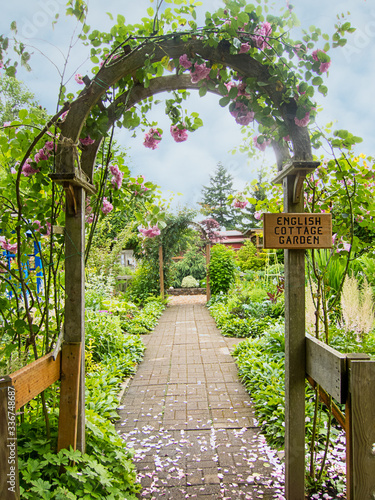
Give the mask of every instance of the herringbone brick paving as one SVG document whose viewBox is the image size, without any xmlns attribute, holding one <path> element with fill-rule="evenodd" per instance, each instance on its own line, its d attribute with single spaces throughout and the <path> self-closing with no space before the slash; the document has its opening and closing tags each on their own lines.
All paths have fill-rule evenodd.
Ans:
<svg viewBox="0 0 375 500">
<path fill-rule="evenodd" d="M 224 338 L 217 329 L 206 308 L 201 304 L 169 305 L 154 331 L 143 338 L 147 346 L 145 356 L 122 399 L 117 428 L 130 448 L 134 448 L 138 475 L 143 487 L 140 498 L 159 499 L 261 499 L 282 498 L 281 466 L 275 453 L 267 447 L 257 425 L 249 396 L 238 378 L 237 369 L 229 350 L 236 340 Z"/>
</svg>

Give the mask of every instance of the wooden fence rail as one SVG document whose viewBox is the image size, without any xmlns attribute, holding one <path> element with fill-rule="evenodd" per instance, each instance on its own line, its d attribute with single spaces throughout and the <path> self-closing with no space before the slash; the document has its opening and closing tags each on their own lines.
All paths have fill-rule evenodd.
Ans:
<svg viewBox="0 0 375 500">
<path fill-rule="evenodd" d="M 50 353 L 9 375 L 0 378 L 0 500 L 20 500 L 18 465 L 16 419 L 16 412 L 46 389 L 61 379 L 58 449 L 75 445 L 77 439 L 78 403 L 81 356 L 81 343 L 65 343 L 59 353 Z"/>
<path fill-rule="evenodd" d="M 346 460 L 347 500 L 362 500 L 375 499 L 375 361 L 369 359 L 368 355 L 359 353 L 351 354 L 342 354 L 307 334 L 306 339 L 306 371 L 308 379 L 313 386 L 319 385 L 321 399 L 326 404 L 331 404 L 327 395 L 331 396 L 339 403 L 345 403 L 345 417 L 343 417 L 339 409 L 333 404 L 333 414 L 346 433 Z"/>
</svg>

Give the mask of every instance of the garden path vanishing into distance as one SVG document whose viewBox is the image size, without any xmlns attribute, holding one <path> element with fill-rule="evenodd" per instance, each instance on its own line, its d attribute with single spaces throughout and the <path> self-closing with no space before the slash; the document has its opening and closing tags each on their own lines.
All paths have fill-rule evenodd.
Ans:
<svg viewBox="0 0 375 500">
<path fill-rule="evenodd" d="M 157 327 L 148 335 L 142 337 L 147 347 L 143 360 L 123 395 L 119 409 L 120 419 L 117 423 L 117 431 L 135 452 L 134 458 L 139 478 L 143 488 L 139 498 L 177 500 L 186 498 L 205 499 L 283 499 L 283 469 L 277 453 L 268 447 L 255 419 L 250 397 L 239 379 L 235 362 L 229 351 L 239 339 L 229 339 L 222 336 L 205 306 L 205 296 L 190 298 L 173 298 L 160 319 Z"/>
</svg>

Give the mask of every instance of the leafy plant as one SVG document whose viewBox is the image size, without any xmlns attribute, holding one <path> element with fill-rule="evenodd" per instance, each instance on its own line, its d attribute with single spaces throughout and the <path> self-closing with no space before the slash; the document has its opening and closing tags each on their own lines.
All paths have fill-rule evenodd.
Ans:
<svg viewBox="0 0 375 500">
<path fill-rule="evenodd" d="M 236 272 L 235 255 L 234 251 L 220 244 L 215 244 L 211 250 L 211 254 L 209 266 L 209 274 L 211 291 L 213 295 L 221 293 L 226 293 L 235 280 Z"/>
<path fill-rule="evenodd" d="M 199 286 L 199 282 L 192 276 L 188 276 L 184 277 L 181 284 L 182 288 L 195 288 Z"/>
</svg>

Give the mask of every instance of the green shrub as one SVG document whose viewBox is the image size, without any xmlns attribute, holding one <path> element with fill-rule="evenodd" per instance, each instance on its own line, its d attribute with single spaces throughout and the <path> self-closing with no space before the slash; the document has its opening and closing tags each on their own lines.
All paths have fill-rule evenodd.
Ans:
<svg viewBox="0 0 375 500">
<path fill-rule="evenodd" d="M 132 279 L 129 283 L 125 295 L 126 299 L 139 304 L 144 304 L 150 297 L 154 298 L 160 295 L 160 281 L 158 269 L 150 263 L 146 261 L 143 261 L 137 268 Z"/>
<path fill-rule="evenodd" d="M 267 260 L 267 252 L 261 251 L 257 256 L 257 250 L 253 243 L 249 240 L 246 240 L 243 246 L 236 252 L 237 263 L 242 271 L 245 272 L 251 270 L 259 270 L 265 267 Z"/>
<path fill-rule="evenodd" d="M 209 268 L 209 272 L 211 292 L 214 295 L 221 293 L 227 293 L 231 285 L 234 283 L 236 274 L 235 253 L 232 249 L 226 247 L 220 244 L 217 244 L 212 247 Z"/>
<path fill-rule="evenodd" d="M 184 288 L 196 288 L 199 286 L 199 282 L 192 276 L 187 276 L 183 278 L 181 285 Z"/>
<path fill-rule="evenodd" d="M 176 287 L 180 287 L 183 279 L 187 276 L 192 276 L 198 281 L 204 280 L 206 276 L 206 258 L 202 251 L 199 248 L 195 247 L 190 249 L 186 252 L 181 260 L 172 264 L 171 272 L 173 276 L 172 286 Z"/>
</svg>

